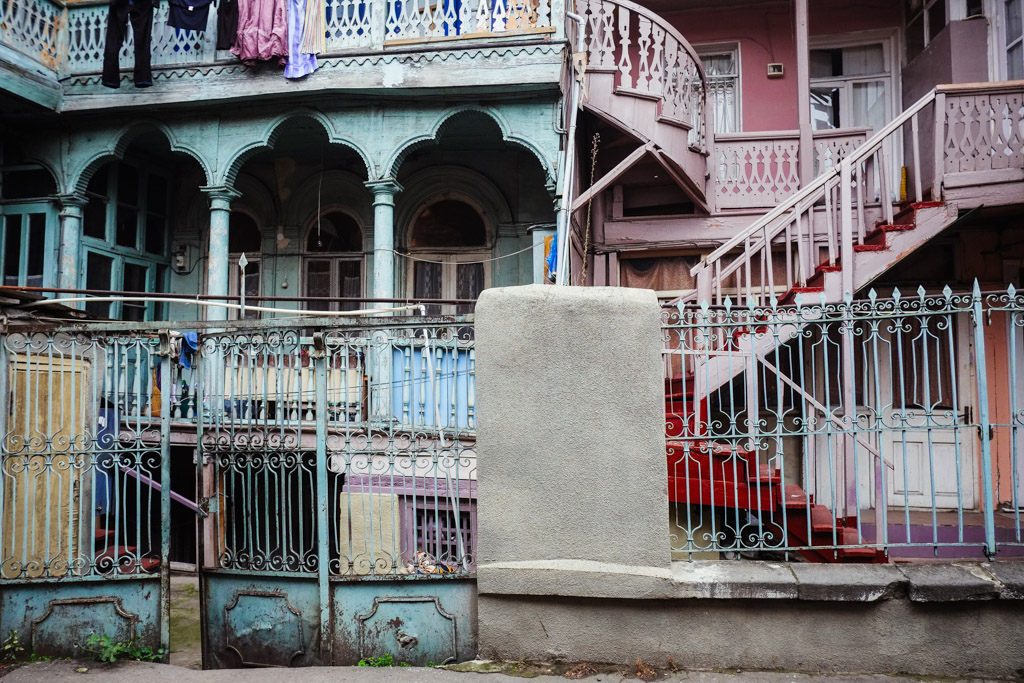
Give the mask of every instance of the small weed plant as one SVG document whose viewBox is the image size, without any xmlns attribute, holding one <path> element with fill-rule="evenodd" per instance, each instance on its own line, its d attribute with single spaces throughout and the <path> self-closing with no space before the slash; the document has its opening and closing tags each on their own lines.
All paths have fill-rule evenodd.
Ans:
<svg viewBox="0 0 1024 683">
<path fill-rule="evenodd" d="M 107 635 L 94 634 L 87 639 L 83 649 L 92 654 L 97 661 L 108 663 L 113 663 L 120 660 L 133 660 L 149 662 L 159 661 L 163 659 L 165 652 L 163 648 L 154 649 L 149 647 L 141 647 L 137 645 L 135 640 L 127 641 L 117 641 Z"/>
<path fill-rule="evenodd" d="M 410 667 L 411 665 L 406 662 L 396 662 L 391 654 L 388 653 L 378 657 L 369 657 L 360 660 L 357 665 L 361 667 L 382 667 L 382 668 L 398 666 L 399 667 Z"/>
<path fill-rule="evenodd" d="M 24 646 L 20 642 L 17 630 L 11 629 L 8 635 L 4 640 L 2 646 L 2 655 L 0 655 L 0 662 L 8 663 L 19 662 L 32 662 L 49 661 L 53 658 L 49 656 L 37 654 L 33 652 L 28 652 Z"/>
</svg>

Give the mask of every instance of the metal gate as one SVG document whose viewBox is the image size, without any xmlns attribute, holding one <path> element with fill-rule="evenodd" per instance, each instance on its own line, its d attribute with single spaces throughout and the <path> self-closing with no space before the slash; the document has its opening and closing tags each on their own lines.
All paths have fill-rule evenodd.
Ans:
<svg viewBox="0 0 1024 683">
<path fill-rule="evenodd" d="M 19 327 L 0 336 L 0 606 L 0 638 L 28 655 L 78 656 L 92 634 L 154 650 L 168 643 L 168 548 L 169 488 L 159 484 L 169 480 L 169 402 L 165 401 L 171 376 L 169 335 L 143 333 L 118 324 L 65 327 Z"/>
<path fill-rule="evenodd" d="M 199 537 L 204 667 L 351 665 L 372 657 L 421 666 L 475 656 L 474 561 L 476 496 L 473 333 L 468 321 L 391 318 L 348 326 L 308 320 L 304 329 L 277 327 L 273 322 L 240 322 L 233 329 L 199 335 L 193 373 L 183 379 L 178 404 L 198 426 L 198 468 L 204 520 Z"/>
</svg>

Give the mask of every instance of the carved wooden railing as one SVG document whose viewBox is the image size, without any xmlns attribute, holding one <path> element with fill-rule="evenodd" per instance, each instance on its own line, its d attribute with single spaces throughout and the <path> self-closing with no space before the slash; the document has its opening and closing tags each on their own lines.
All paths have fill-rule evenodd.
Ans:
<svg viewBox="0 0 1024 683">
<path fill-rule="evenodd" d="M 715 198 L 717 209 L 765 208 L 774 206 L 786 199 L 800 188 L 799 147 L 799 131 L 773 131 L 766 133 L 740 133 L 720 134 L 715 137 L 714 155 L 717 169 Z M 816 175 L 835 166 L 843 158 L 866 140 L 869 130 L 857 128 L 815 132 L 814 137 L 814 167 Z"/>
<path fill-rule="evenodd" d="M 903 156 L 908 180 L 906 199 L 920 203 L 929 191 L 931 200 L 942 200 L 945 187 L 1002 182 L 1024 182 L 1024 81 L 939 86 L 853 150 L 856 141 L 833 137 L 815 142 L 821 173 L 807 186 L 789 196 L 757 221 L 708 255 L 691 273 L 697 280 L 697 290 L 680 300 L 701 300 L 721 304 L 725 293 L 735 293 L 755 305 L 769 305 L 772 297 L 792 287 L 804 287 L 820 265 L 842 271 L 842 291 L 852 293 L 856 263 L 854 245 L 863 245 L 872 229 L 864 207 L 876 201 L 881 220 L 890 225 L 894 218 L 893 199 L 899 195 L 894 160 Z M 827 261 L 819 262 L 819 249 L 827 249 Z M 932 155 L 920 153 L 929 144 Z M 923 133 L 922 122 L 933 125 Z M 931 122 L 922 117 L 934 112 Z"/>
<path fill-rule="evenodd" d="M 701 63 L 692 47 L 674 27 L 654 13 L 627 0 L 577 0 L 577 11 L 584 18 L 586 27 L 587 69 L 589 73 L 615 73 L 615 94 L 652 100 L 658 103 L 658 115 L 660 120 L 681 126 L 690 132 L 690 145 L 703 151 L 706 142 L 705 131 L 706 81 Z"/>
<path fill-rule="evenodd" d="M 555 33 L 557 7 L 548 0 L 325 0 L 326 55 L 351 51 L 373 51 L 394 44 Z M 36 61 L 59 75 L 95 73 L 102 69 L 108 2 L 104 0 L 85 0 L 68 6 L 57 0 L 0 0 L 0 43 Z M 201 66 L 234 59 L 229 52 L 216 50 L 217 10 L 211 10 L 205 31 L 184 31 L 167 26 L 168 2 L 157 7 L 153 25 L 151 59 L 153 67 Z M 134 45 L 131 33 L 120 49 L 121 68 L 130 68 L 133 62 Z"/>
<path fill-rule="evenodd" d="M 60 68 L 63 55 L 61 39 L 66 21 L 66 10 L 63 2 L 55 0 L 1 0 L 0 5 L 0 44 L 9 47 L 32 60 L 50 71 L 57 72 Z"/>
</svg>

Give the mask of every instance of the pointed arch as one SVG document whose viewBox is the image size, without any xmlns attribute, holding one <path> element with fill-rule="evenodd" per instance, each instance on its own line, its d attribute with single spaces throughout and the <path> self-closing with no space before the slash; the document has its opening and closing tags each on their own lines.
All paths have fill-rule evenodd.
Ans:
<svg viewBox="0 0 1024 683">
<path fill-rule="evenodd" d="M 363 162 L 368 178 L 373 177 L 374 167 L 368 155 L 354 140 L 338 132 L 330 118 L 317 110 L 308 109 L 306 110 L 294 110 L 271 119 L 257 137 L 234 152 L 226 164 L 224 173 L 220 183 L 229 186 L 233 184 L 241 168 L 251 157 L 263 151 L 274 149 L 280 136 L 287 128 L 287 123 L 292 120 L 305 118 L 318 123 L 324 130 L 329 144 L 343 146 L 354 152 Z"/>
<path fill-rule="evenodd" d="M 549 185 L 554 183 L 555 175 L 553 163 L 545 157 L 539 145 L 524 136 L 514 134 L 506 118 L 496 109 L 481 105 L 463 105 L 445 110 L 438 116 L 428 133 L 411 138 L 402 143 L 382 167 L 383 174 L 380 178 L 396 177 L 406 158 L 413 152 L 428 145 L 437 143 L 444 129 L 462 117 L 481 114 L 491 119 L 498 129 L 502 140 L 509 145 L 519 148 L 534 156 L 544 171 Z"/>
</svg>

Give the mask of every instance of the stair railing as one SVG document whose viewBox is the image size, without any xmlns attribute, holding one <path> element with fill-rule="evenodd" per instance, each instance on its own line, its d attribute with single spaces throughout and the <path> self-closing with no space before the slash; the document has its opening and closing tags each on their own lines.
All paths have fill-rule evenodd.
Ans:
<svg viewBox="0 0 1024 683">
<path fill-rule="evenodd" d="M 728 293 L 738 303 L 744 299 L 758 305 L 769 305 L 772 298 L 792 289 L 798 292 L 819 269 L 842 270 L 843 291 L 852 291 L 854 243 L 864 244 L 868 233 L 865 206 L 878 201 L 883 221 L 890 223 L 893 219 L 893 200 L 900 185 L 890 177 L 904 138 L 903 130 L 908 124 L 911 162 L 907 170 L 913 186 L 906 191 L 918 203 L 923 197 L 919 116 L 921 111 L 937 99 L 933 89 L 841 160 L 838 164 L 820 174 L 809 184 L 770 211 L 746 229 L 716 249 L 690 271 L 696 279 L 696 291 L 679 299 L 678 303 L 702 301 L 721 305 Z M 821 261 L 816 242 L 816 214 L 822 210 L 827 241 L 827 260 Z M 942 111 L 935 116 L 937 158 L 941 158 Z M 937 199 L 938 188 L 936 183 L 932 198 Z M 781 254 L 774 253 L 774 247 L 781 247 Z M 840 268 L 840 262 L 851 267 Z"/>
<path fill-rule="evenodd" d="M 679 126 L 690 131 L 689 145 L 695 150 L 704 151 L 707 146 L 706 117 L 706 77 L 700 60 L 693 48 L 677 29 L 656 14 L 628 0 L 577 0 L 577 11 L 585 20 L 588 73 L 603 72 L 615 74 L 615 94 L 653 100 L 659 103 L 659 119 Z"/>
</svg>

